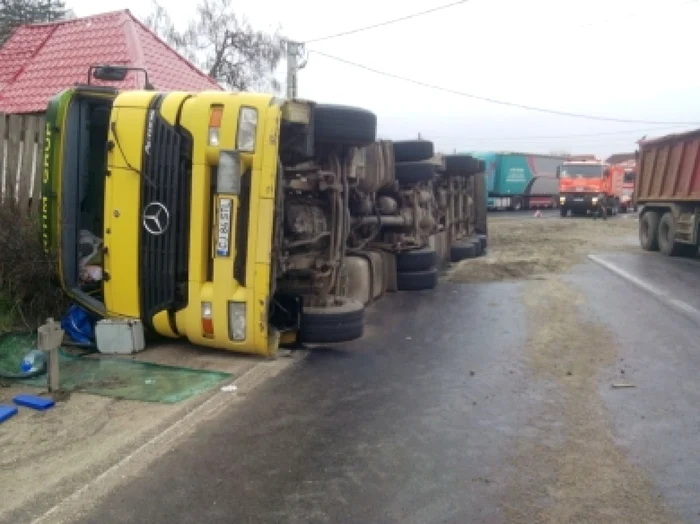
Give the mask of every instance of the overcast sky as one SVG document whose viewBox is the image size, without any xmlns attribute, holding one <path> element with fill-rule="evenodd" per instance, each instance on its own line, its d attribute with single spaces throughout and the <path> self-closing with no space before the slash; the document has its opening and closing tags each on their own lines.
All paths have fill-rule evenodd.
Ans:
<svg viewBox="0 0 700 524">
<path fill-rule="evenodd" d="M 397 139 L 421 136 L 434 140 L 441 151 L 494 150 L 545 152 L 562 149 L 572 153 L 607 154 L 634 150 L 636 139 L 700 127 L 700 68 L 695 67 L 700 6 L 698 0 L 472 0 L 460 5 L 365 32 L 308 44 L 308 48 L 389 73 L 461 92 L 525 105 L 613 118 L 659 122 L 691 122 L 685 125 L 605 122 L 552 115 L 494 104 L 381 76 L 311 52 L 307 67 L 299 73 L 299 96 L 317 101 L 363 106 L 378 113 L 380 136 Z M 405 0 L 401 1 L 355 0 L 343 2 L 260 0 L 235 3 L 257 28 L 274 30 L 278 26 L 288 38 L 304 41 L 388 20 L 447 4 L 455 0 Z M 149 13 L 148 0 L 66 0 L 79 17 L 126 7 L 141 18 Z M 161 0 L 175 22 L 183 25 L 194 12 L 194 2 L 186 8 L 181 1 Z"/>
</svg>

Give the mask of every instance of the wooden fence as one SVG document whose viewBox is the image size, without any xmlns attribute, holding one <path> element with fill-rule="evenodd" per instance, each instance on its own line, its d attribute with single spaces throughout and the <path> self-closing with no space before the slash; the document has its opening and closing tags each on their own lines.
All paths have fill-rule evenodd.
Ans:
<svg viewBox="0 0 700 524">
<path fill-rule="evenodd" d="M 41 194 L 44 145 L 45 121 L 43 116 L 25 115 L 7 115 L 0 113 L 0 199 L 2 203 L 15 202 L 20 210 L 34 213 L 38 212 Z"/>
</svg>

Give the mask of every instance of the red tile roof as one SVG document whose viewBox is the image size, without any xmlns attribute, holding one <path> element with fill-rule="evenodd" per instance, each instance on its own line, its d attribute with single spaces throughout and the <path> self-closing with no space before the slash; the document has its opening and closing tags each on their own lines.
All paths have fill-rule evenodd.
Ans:
<svg viewBox="0 0 700 524">
<path fill-rule="evenodd" d="M 177 53 L 126 10 L 88 17 L 46 24 L 25 25 L 18 28 L 0 50 L 0 113 L 24 113 L 43 112 L 50 98 L 63 89 L 86 81 L 89 66 L 103 64 L 142 67 L 148 71 L 150 81 L 157 90 L 174 90 L 197 91 L 222 89 L 218 84 Z M 144 88 L 144 78 L 142 73 L 131 73 L 123 82 L 108 84 L 123 89 Z"/>
</svg>

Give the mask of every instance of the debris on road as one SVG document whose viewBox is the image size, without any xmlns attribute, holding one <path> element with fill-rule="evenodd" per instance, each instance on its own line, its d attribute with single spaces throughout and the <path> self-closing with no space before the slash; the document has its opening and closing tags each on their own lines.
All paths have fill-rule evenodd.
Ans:
<svg viewBox="0 0 700 524">
<path fill-rule="evenodd" d="M 612 384 L 612 388 L 616 389 L 625 388 L 636 388 L 636 385 L 628 383 L 615 383 L 617 384 Z"/>
<path fill-rule="evenodd" d="M 52 408 L 55 404 L 52 398 L 46 398 L 34 395 L 25 394 L 21 394 L 13 397 L 13 402 L 18 405 L 39 411 L 43 411 Z"/>
<path fill-rule="evenodd" d="M 0 405 L 0 423 L 7 421 L 18 413 L 18 409 L 14 406 L 4 405 Z"/>
</svg>

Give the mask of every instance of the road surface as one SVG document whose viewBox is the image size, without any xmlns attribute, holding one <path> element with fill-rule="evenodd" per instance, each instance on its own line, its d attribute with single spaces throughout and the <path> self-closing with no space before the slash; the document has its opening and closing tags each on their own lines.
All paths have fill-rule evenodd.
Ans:
<svg viewBox="0 0 700 524">
<path fill-rule="evenodd" d="M 623 271 L 619 274 L 588 259 L 559 274 L 478 284 L 442 283 L 436 292 L 390 295 L 373 307 L 366 338 L 339 348 L 313 350 L 306 359 L 253 391 L 245 401 L 222 411 L 136 475 L 124 474 L 122 484 L 102 499 L 87 500 L 72 522 L 105 524 L 133 522 L 166 523 L 472 523 L 569 522 L 652 523 L 700 521 L 700 411 L 698 323 L 620 276 L 623 272 L 643 278 L 653 277 L 658 288 L 676 287 L 688 307 L 698 306 L 696 289 L 683 284 L 698 276 L 698 262 L 661 259 L 659 254 L 612 253 L 606 261 Z"/>
</svg>

